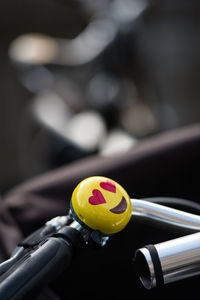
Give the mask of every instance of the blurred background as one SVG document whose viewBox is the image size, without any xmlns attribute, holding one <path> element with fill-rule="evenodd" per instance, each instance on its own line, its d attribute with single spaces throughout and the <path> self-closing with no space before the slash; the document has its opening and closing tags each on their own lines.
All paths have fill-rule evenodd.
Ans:
<svg viewBox="0 0 200 300">
<path fill-rule="evenodd" d="M 17 1 L 1 0 L 0 7 L 0 179 L 0 195 L 15 185 L 31 177 L 94 154 L 109 156 L 125 152 L 145 139 L 172 129 L 195 123 L 200 121 L 200 6 L 199 1 L 153 0 L 25 0 Z"/>
</svg>

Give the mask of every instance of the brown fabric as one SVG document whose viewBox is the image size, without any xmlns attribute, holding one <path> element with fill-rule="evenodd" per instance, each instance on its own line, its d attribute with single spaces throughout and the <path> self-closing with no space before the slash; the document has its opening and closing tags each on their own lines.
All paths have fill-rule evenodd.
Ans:
<svg viewBox="0 0 200 300">
<path fill-rule="evenodd" d="M 199 199 L 200 141 L 200 123 L 180 129 L 171 131 L 149 139 L 140 143 L 128 152 L 124 154 L 111 157 L 105 157 L 95 156 L 81 160 L 30 180 L 13 189 L 2 199 L 0 214 L 0 233 L 1 249 L 5 254 L 9 254 L 22 236 L 26 236 L 54 216 L 66 214 L 68 211 L 71 194 L 78 182 L 89 176 L 100 175 L 109 177 L 119 182 L 129 193 L 131 197 L 139 198 L 157 196 L 167 196 L 180 197 L 196 201 Z M 95 251 L 90 250 L 75 260 L 71 268 L 52 285 L 54 292 L 62 299 L 66 299 L 68 293 L 72 293 L 75 288 L 77 296 L 83 297 L 85 292 L 90 293 L 86 296 L 92 299 L 94 287 L 102 279 L 100 274 L 104 273 L 104 279 L 118 285 L 125 284 L 129 277 L 127 273 L 131 272 L 131 280 L 135 285 L 135 289 L 144 297 L 146 292 L 142 289 L 131 269 L 130 259 L 135 249 L 140 246 L 169 238 L 171 235 L 165 232 L 130 223 L 124 231 L 111 240 L 106 248 Z M 108 287 L 107 295 L 114 297 L 118 295 L 117 291 Z M 172 286 L 165 288 L 166 293 L 172 294 L 173 290 Z M 160 296 L 159 291 L 149 293 L 155 298 Z M 100 290 L 99 298 L 104 297 Z M 179 285 L 184 288 L 183 282 Z M 80 289 L 76 290 L 79 283 Z M 130 285 L 129 293 L 132 293 Z M 79 279 L 78 283 L 74 282 Z"/>
</svg>

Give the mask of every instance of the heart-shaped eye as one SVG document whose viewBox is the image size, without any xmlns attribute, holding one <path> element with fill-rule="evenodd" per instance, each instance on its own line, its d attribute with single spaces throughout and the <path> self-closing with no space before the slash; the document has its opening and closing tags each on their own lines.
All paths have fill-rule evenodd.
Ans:
<svg viewBox="0 0 200 300">
<path fill-rule="evenodd" d="M 115 183 L 109 180 L 105 181 L 107 182 L 100 182 L 100 187 L 103 188 L 103 189 L 113 193 L 116 193 L 116 187 Z"/>
<path fill-rule="evenodd" d="M 93 196 L 90 196 L 88 200 L 91 205 L 97 205 L 101 204 L 106 203 L 106 201 L 104 197 L 101 192 L 102 191 L 97 190 L 99 189 L 94 189 L 92 192 Z"/>
</svg>

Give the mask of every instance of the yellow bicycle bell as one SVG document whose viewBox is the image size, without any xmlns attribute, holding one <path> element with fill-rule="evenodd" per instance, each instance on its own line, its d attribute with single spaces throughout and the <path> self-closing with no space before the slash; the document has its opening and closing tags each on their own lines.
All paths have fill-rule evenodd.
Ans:
<svg viewBox="0 0 200 300">
<path fill-rule="evenodd" d="M 126 191 L 123 188 L 123 187 L 116 182 L 108 178 L 99 176 L 90 177 L 80 182 L 73 192 L 72 197 L 72 206 L 75 213 L 78 218 L 86 225 L 94 230 L 97 230 L 106 235 L 116 233 L 122 230 L 126 226 L 129 221 L 131 217 L 132 209 L 130 198 Z"/>
</svg>

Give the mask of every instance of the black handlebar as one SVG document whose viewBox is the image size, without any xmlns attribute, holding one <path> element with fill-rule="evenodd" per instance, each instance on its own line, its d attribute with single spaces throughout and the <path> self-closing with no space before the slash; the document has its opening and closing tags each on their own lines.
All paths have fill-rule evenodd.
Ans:
<svg viewBox="0 0 200 300">
<path fill-rule="evenodd" d="M 27 250 L 25 248 L 25 254 L 10 268 L 0 277 L 0 299 L 8 300 L 33 299 L 34 295 L 40 292 L 42 287 L 46 286 L 51 281 L 65 269 L 69 266 L 72 258 L 74 248 L 74 244 L 77 244 L 77 237 L 79 240 L 83 238 L 78 231 L 70 227 L 66 226 L 66 230 L 63 230 L 56 235 L 48 238 L 31 249 Z"/>
<path fill-rule="evenodd" d="M 72 212 L 71 210 L 69 216 L 56 217 L 48 222 L 44 226 L 33 233 L 18 244 L 10 259 L 0 264 L 0 299 L 5 300 L 14 300 L 31 299 L 35 300 L 45 286 L 53 280 L 68 267 L 74 254 L 85 245 L 92 245 L 94 242 L 100 245 L 104 245 L 108 237 L 102 234 L 97 230 L 92 230 L 85 225 L 71 218 Z M 132 199 L 132 214 L 137 221 L 137 217 L 144 222 L 145 218 L 158 223 L 169 224 L 176 227 L 185 228 L 198 233 L 152 246 L 147 246 L 137 250 L 136 260 L 145 267 L 140 270 L 140 277 L 145 287 L 151 288 L 161 282 L 158 277 L 158 272 L 163 284 L 171 282 L 199 274 L 200 224 L 200 216 L 175 209 L 156 204 L 156 199 L 150 199 L 154 202 L 141 200 Z M 188 255 L 184 255 L 184 261 L 183 256 L 187 251 Z M 154 270 L 150 267 L 155 265 Z"/>
</svg>

